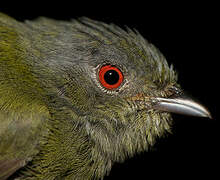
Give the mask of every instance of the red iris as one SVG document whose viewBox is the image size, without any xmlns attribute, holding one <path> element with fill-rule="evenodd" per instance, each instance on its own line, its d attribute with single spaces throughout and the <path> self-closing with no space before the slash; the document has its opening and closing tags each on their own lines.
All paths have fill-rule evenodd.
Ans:
<svg viewBox="0 0 220 180">
<path fill-rule="evenodd" d="M 124 78 L 123 74 L 122 73 L 117 67 L 109 65 L 106 65 L 102 67 L 101 68 L 99 72 L 99 80 L 102 85 L 106 88 L 110 90 L 112 90 L 118 88 L 121 84 Z"/>
</svg>

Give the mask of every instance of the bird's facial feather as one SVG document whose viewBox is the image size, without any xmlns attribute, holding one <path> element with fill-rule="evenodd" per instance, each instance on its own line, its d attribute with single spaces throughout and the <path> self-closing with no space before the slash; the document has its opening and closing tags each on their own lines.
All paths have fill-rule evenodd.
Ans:
<svg viewBox="0 0 220 180">
<path fill-rule="evenodd" d="M 26 21 L 27 27 L 31 26 L 36 36 L 30 36 L 29 39 L 32 39 L 35 49 L 41 49 L 40 55 L 44 53 L 46 58 L 40 57 L 43 61 L 39 64 L 45 72 L 48 81 L 54 80 L 54 85 L 58 91 L 58 96 L 62 99 L 62 103 L 73 111 L 80 117 L 80 124 L 84 125 L 90 138 L 95 142 L 95 148 L 94 152 L 98 152 L 112 160 L 123 160 L 127 155 L 131 156 L 136 152 L 142 151 L 148 148 L 149 144 L 153 144 L 155 138 L 161 135 L 170 128 L 170 117 L 169 113 L 156 111 L 152 108 L 153 102 L 152 97 L 164 97 L 172 94 L 172 88 L 176 86 L 177 77 L 172 67 L 169 67 L 166 60 L 160 52 L 151 44 L 146 41 L 138 32 L 128 29 L 125 31 L 117 26 L 113 25 L 109 25 L 88 19 L 75 20 L 71 23 L 59 21 L 59 22 L 42 18 L 34 22 Z M 116 68 L 123 74 L 123 80 L 119 86 L 110 89 L 101 83 L 100 78 L 100 70 L 106 65 Z M 44 43 L 38 43 L 40 39 L 47 44 L 43 49 Z M 47 29 L 53 29 L 52 35 Z"/>
<path fill-rule="evenodd" d="M 148 146 L 153 144 L 156 137 L 161 135 L 170 129 L 170 114 L 168 113 L 155 111 L 152 107 L 154 102 L 152 98 L 157 97 L 166 97 L 172 95 L 172 88 L 176 86 L 177 77 L 172 67 L 169 67 L 163 55 L 151 44 L 144 40 L 141 35 L 130 30 L 126 32 L 116 26 L 104 24 L 89 20 L 84 20 L 75 24 L 85 41 L 85 47 L 76 47 L 82 58 L 72 67 L 66 67 L 65 71 L 68 76 L 67 84 L 64 88 L 65 96 L 69 97 L 80 116 L 84 116 L 87 132 L 96 145 L 96 151 L 112 160 L 117 161 L 123 160 L 127 155 L 131 156 L 136 152 L 146 150 Z M 107 65 L 116 68 L 122 73 L 123 79 L 119 86 L 113 88 L 103 85 L 100 79 L 100 70 Z M 92 48 L 86 45 L 93 44 Z"/>
</svg>

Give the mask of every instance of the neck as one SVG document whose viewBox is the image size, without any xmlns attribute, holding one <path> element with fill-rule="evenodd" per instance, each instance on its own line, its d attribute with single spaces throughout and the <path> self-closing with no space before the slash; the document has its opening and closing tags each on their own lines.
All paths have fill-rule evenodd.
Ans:
<svg viewBox="0 0 220 180">
<path fill-rule="evenodd" d="M 46 126 L 49 131 L 47 135 L 42 139 L 41 144 L 40 151 L 26 167 L 20 170 L 20 173 L 24 175 L 24 177 L 36 177 L 36 179 L 76 179 L 80 180 L 89 179 L 102 179 L 105 175 L 111 168 L 111 161 L 109 161 L 99 153 L 95 147 L 93 140 L 89 137 L 87 133 L 83 123 L 78 123 L 84 121 L 68 108 L 63 108 L 58 109 L 58 103 L 54 103 L 56 104 L 50 110 L 51 118 L 47 121 Z"/>
</svg>

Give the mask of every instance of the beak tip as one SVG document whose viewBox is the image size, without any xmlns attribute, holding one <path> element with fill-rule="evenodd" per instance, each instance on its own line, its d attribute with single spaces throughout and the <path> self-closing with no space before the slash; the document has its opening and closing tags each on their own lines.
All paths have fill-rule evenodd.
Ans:
<svg viewBox="0 0 220 180">
<path fill-rule="evenodd" d="M 200 111 L 200 116 L 206 118 L 213 119 L 213 118 L 209 110 L 205 107 L 200 104 L 196 104 L 200 106 L 201 107 L 197 109 Z"/>
<path fill-rule="evenodd" d="M 213 118 L 210 112 L 208 111 L 207 115 L 204 117 L 208 117 L 209 119 L 213 119 Z"/>
</svg>

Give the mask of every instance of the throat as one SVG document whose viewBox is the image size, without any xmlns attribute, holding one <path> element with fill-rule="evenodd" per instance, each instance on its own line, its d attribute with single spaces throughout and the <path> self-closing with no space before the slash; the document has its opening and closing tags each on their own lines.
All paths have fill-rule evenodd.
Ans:
<svg viewBox="0 0 220 180">
<path fill-rule="evenodd" d="M 87 122 L 86 126 L 86 130 L 89 136 L 94 143 L 93 152 L 93 157 L 100 157 L 106 161 L 106 163 L 111 164 L 115 162 L 123 162 L 126 158 L 131 157 L 138 153 L 145 151 L 149 149 L 149 147 L 153 146 L 157 138 L 162 136 L 165 132 L 170 132 L 171 124 L 171 119 L 170 114 L 166 113 L 154 113 L 144 111 L 140 111 L 137 113 L 131 114 L 126 117 L 128 123 L 124 124 L 120 123 L 118 119 L 110 122 L 111 126 L 103 123 L 103 122 L 107 120 L 102 120 L 102 125 L 100 124 L 96 124 Z"/>
</svg>

